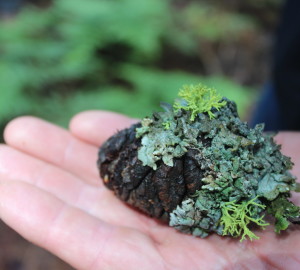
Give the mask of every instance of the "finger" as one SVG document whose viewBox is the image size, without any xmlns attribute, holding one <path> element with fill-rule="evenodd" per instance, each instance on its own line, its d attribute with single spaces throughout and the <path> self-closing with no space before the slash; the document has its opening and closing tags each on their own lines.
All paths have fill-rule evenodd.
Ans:
<svg viewBox="0 0 300 270">
<path fill-rule="evenodd" d="M 62 128 L 37 118 L 28 116 L 17 118 L 9 123 L 5 129 L 4 133 L 4 137 L 7 144 L 24 152 L 69 171 L 92 184 L 99 185 L 100 183 L 96 164 L 97 156 L 97 148 L 85 143 L 71 135 L 69 132 Z"/>
<path fill-rule="evenodd" d="M 16 180 L 31 184 L 46 191 L 72 206 L 79 208 L 96 217 L 100 218 L 105 221 L 118 225 L 122 225 L 134 228 L 139 228 L 145 231 L 150 225 L 155 226 L 148 218 L 140 214 L 128 207 L 114 196 L 115 195 L 104 187 L 96 187 L 88 185 L 73 175 L 64 170 L 50 164 L 44 162 L 19 151 L 4 145 L 0 145 L 0 177 L 11 181 Z"/>
<path fill-rule="evenodd" d="M 297 176 L 300 177 L 300 132 L 280 132 L 275 138 L 276 142 L 282 145 L 282 153 L 291 158 L 294 164 L 295 164 L 293 168 L 292 173 Z"/>
<path fill-rule="evenodd" d="M 0 185 L 0 197 L 1 199 L 0 210 L 1 219 L 24 237 L 29 240 L 55 254 L 77 269 L 124 269 L 124 264 L 130 269 L 163 269 L 160 256 L 153 247 L 153 242 L 143 234 L 131 229 L 128 229 L 117 226 L 113 226 L 64 203 L 55 197 L 32 186 L 21 182 L 6 182 L 2 181 Z M 147 254 L 147 256 L 141 256 L 141 254 Z"/>
<path fill-rule="evenodd" d="M 282 147 L 282 153 L 289 157 L 291 157 L 291 159 L 294 164 L 294 165 L 291 171 L 292 174 L 297 177 L 297 181 L 300 182 L 300 133 L 298 132 L 280 132 L 275 138 L 276 142 L 280 144 Z M 300 194 L 298 193 L 292 193 L 292 200 L 296 205 L 300 205 Z"/>
<path fill-rule="evenodd" d="M 300 132 L 281 132 L 276 135 L 275 137 L 275 141 L 282 146 L 282 152 L 287 155 L 291 155 L 296 157 L 297 159 L 300 155 L 299 151 L 300 149 Z"/>
<path fill-rule="evenodd" d="M 111 112 L 103 111 L 87 111 L 78 114 L 71 120 L 70 125 L 70 130 L 74 135 L 83 140 L 87 142 L 96 146 L 100 146 L 105 140 L 117 132 L 117 131 L 128 127 L 132 124 L 137 122 L 139 120 L 135 119 L 129 118 L 123 115 Z"/>
<path fill-rule="evenodd" d="M 78 198 L 80 193 L 86 186 L 89 187 L 89 185 L 85 185 L 83 181 L 79 180 L 77 177 L 70 173 L 57 167 L 38 159 L 5 145 L 0 145 L 0 177 L 3 178 L 13 180 L 18 180 L 32 184 L 49 192 L 56 195 L 58 198 L 66 200 L 68 202 L 75 202 Z"/>
</svg>

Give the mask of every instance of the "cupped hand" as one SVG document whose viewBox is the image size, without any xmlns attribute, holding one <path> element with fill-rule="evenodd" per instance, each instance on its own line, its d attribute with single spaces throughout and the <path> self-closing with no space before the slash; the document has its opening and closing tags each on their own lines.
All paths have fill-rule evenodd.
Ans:
<svg viewBox="0 0 300 270">
<path fill-rule="evenodd" d="M 2 220 L 28 240 L 52 252 L 77 269 L 149 270 L 248 269 L 300 269 L 300 226 L 294 225 L 287 231 L 277 236 L 270 225 L 265 231 L 255 231 L 260 240 L 238 242 L 240 240 L 214 235 L 202 239 L 183 234 L 136 211 L 117 199 L 102 183 L 96 165 L 98 147 L 110 136 L 118 130 L 129 126 L 135 121 L 121 115 L 107 112 L 89 111 L 75 116 L 70 123 L 70 131 L 33 117 L 23 117 L 13 120 L 5 129 L 5 145 L 0 145 L 0 216 Z M 277 136 L 278 142 L 282 143 L 282 149 L 285 154 L 291 156 L 295 164 L 293 173 L 300 178 L 300 133 L 282 133 Z M 293 200 L 300 205 L 300 196 L 294 196 Z"/>
</svg>

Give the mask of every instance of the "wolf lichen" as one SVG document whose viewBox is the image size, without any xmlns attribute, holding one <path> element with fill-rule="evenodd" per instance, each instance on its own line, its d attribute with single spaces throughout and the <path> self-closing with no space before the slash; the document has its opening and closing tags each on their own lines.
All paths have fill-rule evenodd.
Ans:
<svg viewBox="0 0 300 270">
<path fill-rule="evenodd" d="M 255 202 L 258 198 L 256 197 L 248 201 L 244 201 L 238 204 L 234 201 L 226 202 L 221 205 L 222 216 L 219 223 L 223 226 L 223 235 L 230 235 L 235 237 L 237 236 L 241 236 L 241 241 L 245 240 L 247 236 L 251 240 L 256 239 L 260 238 L 254 234 L 249 228 L 249 223 L 254 223 L 260 227 L 264 227 L 270 225 L 263 220 L 264 216 L 260 215 L 260 209 L 265 209 L 265 205 Z"/>
<path fill-rule="evenodd" d="M 121 131 L 109 139 L 100 149 L 98 164 L 105 185 L 114 191 L 117 196 L 131 205 L 153 217 L 168 221 L 169 225 L 183 232 L 206 238 L 211 232 L 223 236 L 241 237 L 241 240 L 258 238 L 252 230 L 253 224 L 263 228 L 268 225 L 264 220 L 266 213 L 275 217 L 275 233 L 288 229 L 290 223 L 300 223 L 300 208 L 296 206 L 288 199 L 293 191 L 297 190 L 296 180 L 289 172 L 293 165 L 290 159 L 282 154 L 272 135 L 264 133 L 264 125 L 260 124 L 252 128 L 239 119 L 235 103 L 221 96 L 213 89 L 200 85 L 183 87 L 179 93 L 180 100 L 173 105 L 162 103 L 163 111 L 158 112 L 127 129 Z"/>
<path fill-rule="evenodd" d="M 210 120 L 216 116 L 212 111 L 212 107 L 218 110 L 222 107 L 226 105 L 226 101 L 221 101 L 222 97 L 217 93 L 215 89 L 211 88 L 199 84 L 197 85 L 185 85 L 179 92 L 178 96 L 182 98 L 181 102 L 177 101 L 174 105 L 174 109 L 183 109 L 191 112 L 190 121 L 194 121 L 196 117 L 199 113 L 208 113 Z"/>
</svg>

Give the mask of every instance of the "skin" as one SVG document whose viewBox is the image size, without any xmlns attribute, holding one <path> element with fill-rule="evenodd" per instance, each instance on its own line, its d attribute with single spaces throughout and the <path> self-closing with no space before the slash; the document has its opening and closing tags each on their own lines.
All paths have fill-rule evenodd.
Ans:
<svg viewBox="0 0 300 270">
<path fill-rule="evenodd" d="M 110 136 L 118 130 L 127 127 L 136 121 L 115 113 L 95 111 L 89 111 L 78 114 L 71 120 L 69 131 L 37 118 L 31 117 L 20 117 L 9 123 L 4 132 L 6 145 L 0 145 L 0 218 L 7 224 L 28 240 L 50 251 L 77 269 L 129 269 L 157 270 L 240 269 L 300 269 L 300 228 L 293 224 L 289 230 L 279 236 L 274 233 L 271 225 L 264 231 L 254 231 L 261 239 L 241 242 L 237 239 L 212 235 L 205 239 L 195 238 L 189 235 L 185 235 L 132 209 L 119 200 L 108 190 L 103 185 L 96 167 L 98 147 Z M 300 133 L 279 133 L 276 139 L 282 146 L 282 151 L 291 157 L 295 164 L 293 172 L 296 176 L 300 177 Z M 293 201 L 300 205 L 300 195 L 293 195 Z"/>
</svg>

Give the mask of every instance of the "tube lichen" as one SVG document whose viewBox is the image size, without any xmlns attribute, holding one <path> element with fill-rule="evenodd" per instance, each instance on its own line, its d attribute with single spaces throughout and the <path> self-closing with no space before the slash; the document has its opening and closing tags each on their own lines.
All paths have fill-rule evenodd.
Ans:
<svg viewBox="0 0 300 270">
<path fill-rule="evenodd" d="M 192 234 L 196 236 L 205 237 L 214 232 L 222 236 L 227 235 L 251 240 L 259 238 L 250 230 L 255 223 L 260 228 L 268 225 L 263 219 L 266 213 L 275 217 L 275 233 L 287 229 L 290 223 L 300 223 L 300 208 L 292 203 L 289 199 L 291 192 L 296 190 L 296 180 L 289 172 L 293 165 L 290 159 L 282 154 L 272 135 L 263 133 L 263 124 L 256 125 L 253 129 L 239 119 L 235 103 L 217 94 L 216 90 L 200 85 L 183 87 L 179 93 L 180 100 L 176 101 L 174 105 L 162 104 L 164 111 L 156 112 L 150 117 L 145 118 L 138 124 L 120 132 L 111 138 L 100 148 L 98 164 L 102 178 L 106 179 L 105 183 L 119 197 L 126 202 L 151 216 L 169 221 L 169 225 L 183 232 Z"/>
</svg>

